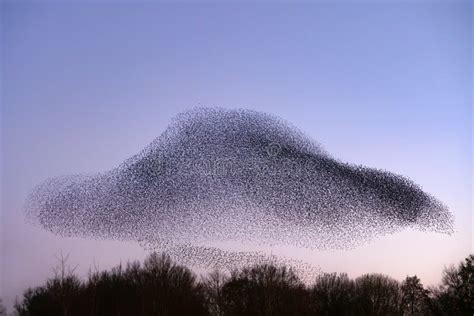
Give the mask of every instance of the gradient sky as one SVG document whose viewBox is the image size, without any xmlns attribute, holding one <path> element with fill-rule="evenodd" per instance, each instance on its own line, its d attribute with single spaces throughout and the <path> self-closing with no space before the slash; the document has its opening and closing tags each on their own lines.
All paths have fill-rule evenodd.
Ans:
<svg viewBox="0 0 474 316">
<path fill-rule="evenodd" d="M 348 2 L 303 4 L 235 2 L 231 4 L 202 3 L 102 2 L 3 2 L 1 8 L 1 93 L 2 137 L 1 282 L 0 295 L 9 305 L 27 286 L 38 285 L 49 275 L 59 253 L 70 253 L 70 264 L 78 264 L 78 273 L 83 276 L 94 262 L 102 269 L 130 259 L 143 259 L 147 253 L 136 244 L 76 238 L 60 238 L 24 222 L 22 206 L 30 189 L 48 177 L 78 173 L 92 173 L 112 168 L 143 148 L 164 130 L 172 117 L 183 110 L 198 106 L 218 106 L 232 108 L 248 108 L 275 114 L 293 123 L 321 143 L 328 152 L 342 160 L 399 173 L 410 178 L 448 205 L 456 217 L 456 232 L 452 237 L 408 230 L 381 238 L 350 251 L 307 251 L 300 249 L 274 249 L 273 253 L 285 253 L 320 266 L 325 271 L 345 271 L 354 277 L 366 272 L 386 273 L 400 280 L 408 274 L 417 274 L 427 286 L 439 282 L 444 265 L 458 262 L 472 251 L 472 71 L 472 2 L 392 2 L 381 5 L 369 2 Z"/>
</svg>

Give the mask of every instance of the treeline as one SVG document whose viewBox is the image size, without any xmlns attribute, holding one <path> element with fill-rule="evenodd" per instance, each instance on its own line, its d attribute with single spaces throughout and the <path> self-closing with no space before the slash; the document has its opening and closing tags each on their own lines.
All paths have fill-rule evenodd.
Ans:
<svg viewBox="0 0 474 316">
<path fill-rule="evenodd" d="M 91 271 L 86 280 L 79 279 L 63 257 L 54 274 L 44 285 L 26 290 L 21 301 L 15 304 L 16 315 L 46 315 L 50 316 L 101 315 L 237 315 L 474 315 L 474 271 L 473 266 L 474 254 L 468 257 L 456 267 L 444 269 L 442 283 L 438 288 L 424 288 L 417 276 L 409 276 L 401 283 L 387 276 L 379 274 L 367 274 L 351 280 L 346 274 L 320 274 L 311 285 L 305 285 L 290 267 L 268 264 L 260 264 L 233 271 L 227 275 L 217 270 L 200 279 L 188 268 L 175 263 L 166 255 L 153 253 L 142 263 L 136 262 L 120 265 L 108 271 Z"/>
</svg>

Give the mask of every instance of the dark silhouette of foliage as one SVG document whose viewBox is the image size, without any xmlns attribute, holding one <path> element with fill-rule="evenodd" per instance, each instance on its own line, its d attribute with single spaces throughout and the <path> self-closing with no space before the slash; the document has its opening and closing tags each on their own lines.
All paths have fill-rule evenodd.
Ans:
<svg viewBox="0 0 474 316">
<path fill-rule="evenodd" d="M 324 273 L 316 278 L 316 281 L 310 290 L 311 306 L 312 311 L 317 315 L 352 315 L 355 296 L 355 287 L 354 283 L 345 273 L 341 274 L 331 273 Z"/>
<path fill-rule="evenodd" d="M 29 289 L 25 292 L 22 304 L 16 303 L 17 312 L 21 315 L 61 315 L 66 316 L 75 315 L 75 311 L 80 310 L 82 302 L 82 297 L 77 294 L 82 294 L 83 285 L 77 276 L 74 275 L 75 268 L 73 269 L 67 264 L 68 256 L 64 257 L 62 254 L 58 260 L 58 265 L 53 268 L 54 276 L 46 282 L 45 286 Z"/>
<path fill-rule="evenodd" d="M 292 270 L 285 267 L 277 267 L 273 265 L 263 264 L 249 268 L 245 268 L 239 271 L 233 271 L 229 280 L 224 284 L 223 289 L 224 305 L 223 309 L 225 315 L 305 315 L 304 309 L 307 304 L 306 293 L 304 285 Z"/>
<path fill-rule="evenodd" d="M 204 289 L 208 307 L 211 315 L 216 316 L 221 316 L 225 315 L 224 310 L 224 302 L 223 287 L 227 280 L 228 279 L 222 272 L 215 268 L 207 277 L 203 278 L 202 282 Z"/>
<path fill-rule="evenodd" d="M 443 274 L 442 283 L 440 287 L 432 290 L 432 302 L 431 306 L 432 310 L 432 314 L 441 315 L 474 315 L 474 268 L 473 264 L 474 256 L 472 253 L 462 262 L 457 267 L 451 266 L 444 269 Z"/>
<path fill-rule="evenodd" d="M 390 277 L 379 274 L 367 274 L 355 279 L 355 296 L 354 305 L 355 309 L 359 315 L 399 315 L 401 307 L 401 295 L 398 282 Z"/>
<path fill-rule="evenodd" d="M 217 270 L 210 273 L 199 281 L 191 270 L 175 263 L 167 255 L 154 253 L 145 259 L 144 263 L 134 262 L 119 265 L 107 271 L 90 271 L 86 280 L 81 281 L 67 263 L 67 257 L 60 257 L 52 278 L 48 279 L 44 285 L 26 290 L 21 301 L 15 304 L 16 313 L 21 316 L 46 315 L 50 316 L 103 315 L 123 316 L 128 315 L 211 315 L 219 316 L 234 315 L 343 315 L 473 315 L 473 299 L 474 287 L 473 274 L 473 254 L 457 267 L 446 268 L 443 273 L 443 282 L 439 288 L 425 289 L 417 276 L 408 277 L 400 284 L 395 280 L 382 274 L 367 274 L 352 280 L 345 274 L 326 273 L 319 275 L 311 286 L 307 287 L 290 267 L 271 264 L 261 264 L 234 270 L 229 275 Z"/>
<path fill-rule="evenodd" d="M 137 262 L 130 263 L 124 268 L 120 265 L 108 271 L 90 273 L 87 281 L 83 284 L 73 275 L 57 276 L 47 281 L 45 286 L 27 290 L 24 295 L 22 303 L 16 303 L 16 310 L 21 315 L 59 315 L 63 316 L 84 315 L 208 315 L 208 310 L 205 303 L 203 287 L 197 280 L 195 275 L 188 268 L 180 266 L 172 262 L 168 256 L 153 253 L 145 261 L 143 267 Z"/>
<path fill-rule="evenodd" d="M 429 301 L 429 291 L 425 289 L 421 283 L 420 279 L 416 275 L 412 277 L 407 276 L 405 280 L 401 283 L 402 304 L 404 315 L 426 315 L 430 313 L 428 308 L 429 304 L 428 299 Z"/>
</svg>

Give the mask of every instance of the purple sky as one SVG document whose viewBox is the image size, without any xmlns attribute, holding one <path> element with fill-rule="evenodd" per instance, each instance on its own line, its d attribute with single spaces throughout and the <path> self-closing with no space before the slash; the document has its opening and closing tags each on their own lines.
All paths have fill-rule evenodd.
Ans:
<svg viewBox="0 0 474 316">
<path fill-rule="evenodd" d="M 75 238 L 60 238 L 24 222 L 22 204 L 32 187 L 48 177 L 78 173 L 92 173 L 112 168 L 143 148 L 164 130 L 172 117 L 182 110 L 197 106 L 212 106 L 248 108 L 275 114 L 293 123 L 321 143 L 328 152 L 342 160 L 395 172 L 409 177 L 448 205 L 456 217 L 456 233 L 452 237 L 409 230 L 382 238 L 350 251 L 309 251 L 301 249 L 274 249 L 273 253 L 285 253 L 320 266 L 325 271 L 347 271 L 352 277 L 367 272 L 382 272 L 399 279 L 417 273 L 425 284 L 438 283 L 444 265 L 458 262 L 472 251 L 472 128 L 472 5 L 470 1 L 407 2 L 393 1 L 383 5 L 367 2 L 299 4 L 253 2 L 226 4 L 156 3 L 146 2 L 113 4 L 109 2 L 3 2 L 1 8 L 1 91 L 2 139 L 1 280 L 0 295 L 8 305 L 28 286 L 41 284 L 49 274 L 59 252 L 70 253 L 70 263 L 79 265 L 78 272 L 83 276 L 94 261 L 103 269 L 129 259 L 142 259 L 147 253 L 136 244 Z"/>
</svg>

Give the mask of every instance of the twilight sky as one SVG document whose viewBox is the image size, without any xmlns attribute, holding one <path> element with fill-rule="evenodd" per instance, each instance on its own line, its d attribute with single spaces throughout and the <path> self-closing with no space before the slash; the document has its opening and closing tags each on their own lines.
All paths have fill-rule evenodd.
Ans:
<svg viewBox="0 0 474 316">
<path fill-rule="evenodd" d="M 29 191 L 47 177 L 103 171 L 114 167 L 146 146 L 164 130 L 172 117 L 183 110 L 198 106 L 215 106 L 253 109 L 278 115 L 294 124 L 321 143 L 328 152 L 341 160 L 387 170 L 407 176 L 448 205 L 456 217 L 456 233 L 452 236 L 408 230 L 381 238 L 350 251 L 309 251 L 301 249 L 272 249 L 273 253 L 284 253 L 319 266 L 325 271 L 344 271 L 355 277 L 366 272 L 382 272 L 401 280 L 408 274 L 417 274 L 427 286 L 439 282 L 444 265 L 457 262 L 473 251 L 472 224 L 472 6 L 471 2 L 392 1 L 382 5 L 368 2 L 348 2 L 304 4 L 249 2 L 227 4 L 182 2 L 178 3 L 124 2 L 4 2 L 1 7 L 1 150 L 2 174 L 0 295 L 8 305 L 28 286 L 41 284 L 49 274 L 59 252 L 70 253 L 70 264 L 78 264 L 78 272 L 83 276 L 94 262 L 102 269 L 130 259 L 143 259 L 146 253 L 138 244 L 77 238 L 60 238 L 24 222 L 22 206 Z"/>
</svg>

